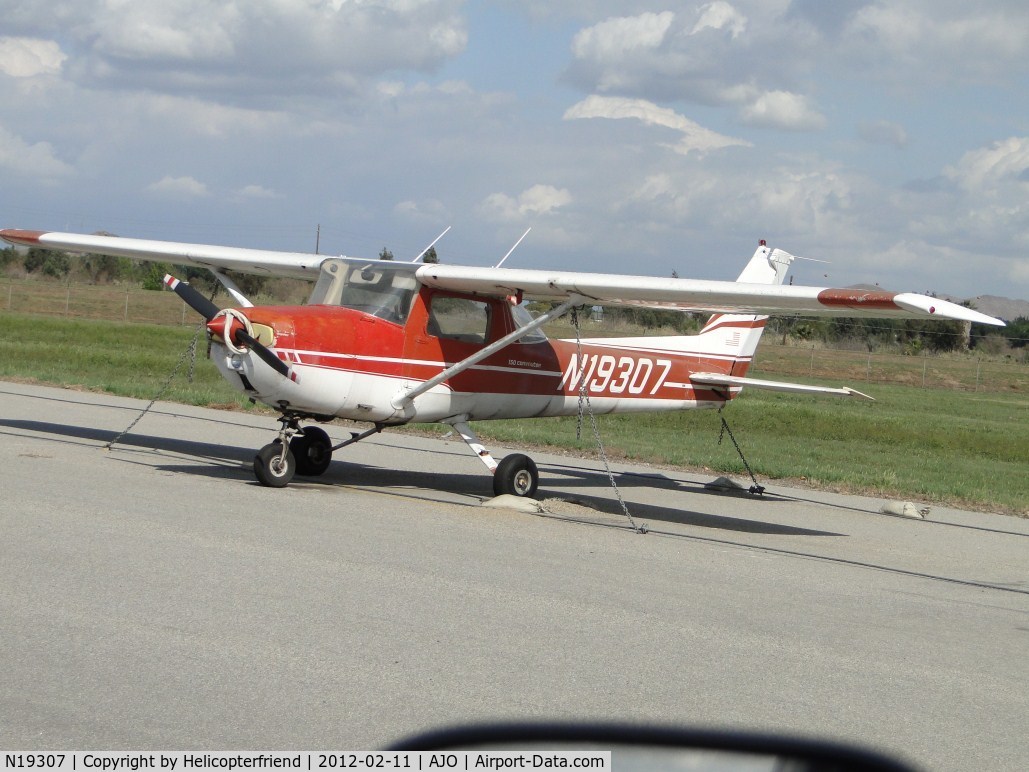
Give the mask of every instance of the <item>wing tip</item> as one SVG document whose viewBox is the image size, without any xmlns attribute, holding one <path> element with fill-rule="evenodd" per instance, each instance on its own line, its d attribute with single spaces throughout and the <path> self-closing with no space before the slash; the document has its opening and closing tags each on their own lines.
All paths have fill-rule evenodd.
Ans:
<svg viewBox="0 0 1029 772">
<path fill-rule="evenodd" d="M 0 238 L 12 244 L 25 245 L 36 245 L 40 243 L 40 239 L 48 232 L 35 230 L 27 230 L 10 228 L 0 230 Z"/>
</svg>

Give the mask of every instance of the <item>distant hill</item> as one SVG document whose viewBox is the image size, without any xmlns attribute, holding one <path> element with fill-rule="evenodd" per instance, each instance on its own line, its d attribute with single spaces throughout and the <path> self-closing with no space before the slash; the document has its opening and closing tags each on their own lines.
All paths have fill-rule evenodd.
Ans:
<svg viewBox="0 0 1029 772">
<path fill-rule="evenodd" d="M 970 299 L 972 306 L 980 312 L 1008 321 L 1023 317 L 1029 318 L 1029 301 L 1013 299 L 989 295 L 983 295 Z M 946 299 L 955 302 L 962 302 L 961 300 L 943 296 Z"/>
</svg>

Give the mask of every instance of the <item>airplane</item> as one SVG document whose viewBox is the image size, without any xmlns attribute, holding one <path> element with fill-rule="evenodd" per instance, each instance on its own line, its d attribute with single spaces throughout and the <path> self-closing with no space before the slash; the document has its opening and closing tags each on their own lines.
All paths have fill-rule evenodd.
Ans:
<svg viewBox="0 0 1029 772">
<path fill-rule="evenodd" d="M 453 428 L 493 476 L 493 493 L 534 498 L 540 482 L 537 466 L 527 455 L 515 452 L 497 462 L 472 430 L 471 421 L 578 415 L 586 398 L 595 414 L 721 408 L 746 388 L 867 398 L 858 391 L 746 377 L 769 314 L 952 319 L 1002 326 L 1003 321 L 953 303 L 921 294 L 787 285 L 783 281 L 795 256 L 761 242 L 735 282 L 519 269 L 401 262 L 69 233 L 4 229 L 0 238 L 12 244 L 209 268 L 240 306 L 222 309 L 187 284 L 167 275 L 164 282 L 205 319 L 212 360 L 234 389 L 280 412 L 278 437 L 256 453 L 253 473 L 264 486 L 284 487 L 296 476 L 319 476 L 327 470 L 334 452 L 396 425 L 440 422 Z M 634 306 L 712 314 L 697 335 L 549 340 L 540 328 L 547 323 L 583 305 Z M 306 306 L 254 306 L 224 271 L 314 280 Z M 370 425 L 336 445 L 317 424 L 339 418 Z M 552 303 L 551 309 L 534 318 L 522 303 L 529 300 Z"/>
</svg>

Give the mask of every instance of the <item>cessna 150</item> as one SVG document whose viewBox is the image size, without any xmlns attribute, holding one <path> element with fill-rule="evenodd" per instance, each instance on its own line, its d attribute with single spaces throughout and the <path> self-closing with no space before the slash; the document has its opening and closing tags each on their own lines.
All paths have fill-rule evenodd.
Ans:
<svg viewBox="0 0 1029 772">
<path fill-rule="evenodd" d="M 535 463 L 524 454 L 510 454 L 497 463 L 472 431 L 470 421 L 578 414 L 583 393 L 596 413 L 721 408 L 745 386 L 784 391 L 865 397 L 856 391 L 746 378 L 768 314 L 942 318 L 1003 325 L 1001 321 L 950 302 L 918 294 L 782 285 L 793 256 L 762 242 L 735 282 L 409 263 L 88 235 L 6 229 L 0 237 L 13 244 L 198 266 L 210 269 L 241 306 L 222 310 L 187 284 L 166 276 L 166 284 L 207 320 L 213 362 L 234 388 L 280 412 L 278 438 L 258 451 L 253 471 L 264 486 L 285 487 L 295 475 L 324 474 L 334 451 L 395 425 L 437 422 L 451 425 L 492 473 L 494 493 L 532 497 L 540 479 Z M 582 304 L 637 306 L 713 314 L 696 335 L 548 341 L 540 327 Z M 315 280 L 307 306 L 253 306 L 223 271 L 227 270 Z M 302 421 L 328 421 L 336 417 L 370 423 L 371 427 L 334 446 L 325 431 Z M 554 303 L 551 309 L 534 319 L 521 303 L 529 299 Z"/>
</svg>

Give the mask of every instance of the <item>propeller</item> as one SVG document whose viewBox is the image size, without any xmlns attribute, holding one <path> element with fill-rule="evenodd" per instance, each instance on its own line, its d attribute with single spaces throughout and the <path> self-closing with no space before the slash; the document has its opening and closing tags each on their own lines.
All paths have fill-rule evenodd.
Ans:
<svg viewBox="0 0 1029 772">
<path fill-rule="evenodd" d="M 222 310 L 190 285 L 166 274 L 163 282 L 172 290 L 188 305 L 202 316 L 209 324 Z M 236 330 L 233 336 L 233 343 L 245 345 L 266 363 L 281 375 L 294 382 L 299 382 L 299 377 L 287 363 L 277 357 L 275 353 L 249 333 L 246 329 L 241 328 Z"/>
<path fill-rule="evenodd" d="M 235 341 L 246 345 L 258 356 L 281 375 L 295 382 L 299 382 L 299 377 L 285 362 L 277 357 L 272 351 L 243 329 L 238 329 L 234 335 Z"/>
</svg>

